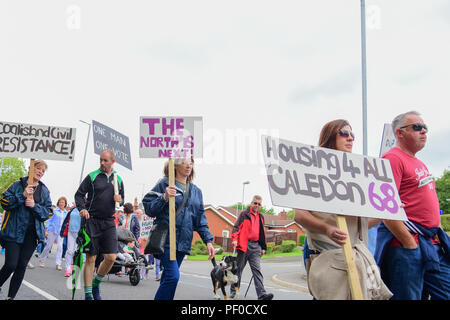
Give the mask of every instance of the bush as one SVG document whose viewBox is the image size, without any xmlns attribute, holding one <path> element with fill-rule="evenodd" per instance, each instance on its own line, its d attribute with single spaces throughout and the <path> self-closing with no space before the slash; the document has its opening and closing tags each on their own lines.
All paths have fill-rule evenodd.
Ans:
<svg viewBox="0 0 450 320">
<path fill-rule="evenodd" d="M 269 255 L 273 253 L 275 245 L 275 242 L 269 242 L 265 245 L 267 246 L 266 255 Z"/>
<path fill-rule="evenodd" d="M 287 253 L 292 252 L 296 246 L 296 242 L 292 240 L 283 240 L 281 245 L 279 247 L 280 252 Z"/>
<path fill-rule="evenodd" d="M 441 223 L 442 227 L 446 232 L 450 232 L 450 214 L 444 214 L 442 215 L 441 216 Z"/>
<path fill-rule="evenodd" d="M 198 240 L 192 245 L 191 250 L 191 255 L 196 255 L 198 254 L 203 255 L 208 254 L 208 250 L 206 244 L 204 244 L 202 240 Z"/>
<path fill-rule="evenodd" d="M 305 240 L 306 235 L 304 234 L 300 234 L 299 237 L 299 242 L 298 242 L 300 246 L 304 246 Z"/>
</svg>

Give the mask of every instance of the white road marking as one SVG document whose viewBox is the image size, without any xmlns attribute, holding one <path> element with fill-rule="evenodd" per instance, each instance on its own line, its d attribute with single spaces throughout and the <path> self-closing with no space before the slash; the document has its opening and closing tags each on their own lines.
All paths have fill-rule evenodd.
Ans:
<svg viewBox="0 0 450 320">
<path fill-rule="evenodd" d="M 28 287 L 44 297 L 49 300 L 60 300 L 46 292 L 39 288 L 24 280 L 23 279 L 23 284 L 24 284 Z"/>
</svg>

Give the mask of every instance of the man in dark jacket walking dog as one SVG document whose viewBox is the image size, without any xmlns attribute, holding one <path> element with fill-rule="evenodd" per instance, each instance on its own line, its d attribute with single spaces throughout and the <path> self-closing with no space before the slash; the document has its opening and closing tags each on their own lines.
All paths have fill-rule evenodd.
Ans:
<svg viewBox="0 0 450 320">
<path fill-rule="evenodd" d="M 237 255 L 238 275 L 239 279 L 238 283 L 231 286 L 231 293 L 230 297 L 235 300 L 238 296 L 238 292 L 240 285 L 242 273 L 248 260 L 253 276 L 258 300 L 269 300 L 273 299 L 273 294 L 266 292 L 263 283 L 263 276 L 260 270 L 260 259 L 267 249 L 264 230 L 264 218 L 259 210 L 262 200 L 261 196 L 255 195 L 249 208 L 241 212 L 233 228 L 232 233 L 233 246 L 237 251 Z"/>
</svg>

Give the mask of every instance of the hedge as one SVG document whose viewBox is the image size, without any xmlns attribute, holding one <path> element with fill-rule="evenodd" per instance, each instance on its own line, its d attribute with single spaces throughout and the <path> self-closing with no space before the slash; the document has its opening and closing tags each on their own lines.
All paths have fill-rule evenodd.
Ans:
<svg viewBox="0 0 450 320">
<path fill-rule="evenodd" d="M 442 215 L 441 216 L 441 223 L 442 227 L 446 232 L 450 232 L 450 214 L 444 214 Z"/>
<path fill-rule="evenodd" d="M 276 251 L 284 253 L 292 252 L 296 246 L 296 242 L 292 240 L 283 240 L 281 245 L 275 246 L 274 251 Z"/>
</svg>

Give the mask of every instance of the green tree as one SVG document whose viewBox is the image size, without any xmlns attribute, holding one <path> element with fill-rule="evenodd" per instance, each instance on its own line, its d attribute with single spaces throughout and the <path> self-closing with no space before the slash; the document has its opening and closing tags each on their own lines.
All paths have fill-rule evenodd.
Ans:
<svg viewBox="0 0 450 320">
<path fill-rule="evenodd" d="M 436 190 L 439 201 L 440 208 L 443 212 L 445 214 L 449 214 L 450 212 L 450 201 L 447 201 L 447 199 L 450 199 L 450 170 L 445 170 L 442 176 L 439 178 L 435 180 L 436 186 Z"/>
<path fill-rule="evenodd" d="M 18 180 L 18 179 L 27 175 L 27 170 L 24 161 L 17 158 L 12 158 L 6 157 L 4 158 L 0 158 L 0 167 L 2 162 L 4 164 L 1 168 L 0 181 L 0 193 L 3 193 L 13 182 Z M 0 211 L 3 212 L 3 210 L 0 206 Z"/>
<path fill-rule="evenodd" d="M 274 215 L 275 215 L 275 212 L 273 208 L 268 209 L 263 206 L 260 207 L 260 212 L 267 214 Z M 247 209 L 250 205 L 251 204 L 245 205 L 244 203 L 244 209 L 242 209 L 242 205 L 239 203 L 237 204 L 235 204 L 228 207 L 233 208 L 238 208 L 239 212 L 240 211 Z"/>
</svg>

